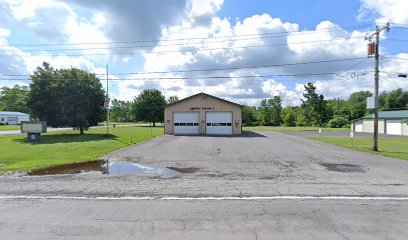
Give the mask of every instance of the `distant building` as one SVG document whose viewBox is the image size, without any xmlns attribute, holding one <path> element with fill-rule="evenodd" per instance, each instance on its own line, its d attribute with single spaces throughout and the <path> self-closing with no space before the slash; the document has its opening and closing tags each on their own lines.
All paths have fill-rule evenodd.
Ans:
<svg viewBox="0 0 408 240">
<path fill-rule="evenodd" d="M 396 111 L 379 111 L 379 133 L 385 134 L 398 135 L 404 135 L 408 136 L 408 110 L 400 110 Z M 357 132 L 365 132 L 374 133 L 374 114 L 370 114 L 359 119 L 353 120 L 351 123 L 351 130 Z"/>
<path fill-rule="evenodd" d="M 16 125 L 21 124 L 22 121 L 29 121 L 30 119 L 30 115 L 25 113 L 18 112 L 0 111 L 0 124 L 7 125 Z"/>
</svg>

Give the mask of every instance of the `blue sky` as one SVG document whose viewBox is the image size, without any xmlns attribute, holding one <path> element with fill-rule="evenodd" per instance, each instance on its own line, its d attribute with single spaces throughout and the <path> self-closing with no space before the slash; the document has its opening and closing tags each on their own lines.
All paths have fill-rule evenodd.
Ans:
<svg viewBox="0 0 408 240">
<path fill-rule="evenodd" d="M 75 67 L 98 74 L 105 74 L 105 65 L 109 64 L 111 97 L 130 101 L 146 88 L 159 88 L 166 97 L 173 95 L 183 98 L 198 92 L 205 92 L 243 104 L 258 105 L 261 100 L 278 95 L 282 97 L 285 105 L 298 105 L 302 97 L 303 85 L 312 81 L 326 98 L 346 98 L 354 91 L 373 89 L 373 58 L 367 58 L 365 37 L 377 26 L 391 21 L 391 32 L 381 35 L 381 62 L 380 89 L 389 91 L 399 87 L 408 90 L 408 80 L 396 77 L 398 73 L 408 73 L 408 13 L 408 0 L 360 0 L 331 1 L 317 0 L 311 1 L 293 0 L 286 1 L 258 0 L 204 0 L 104 1 L 24 0 L 0 0 L 0 85 L 29 84 L 29 75 L 45 60 L 56 68 Z M 99 75 L 103 81 L 106 75 Z"/>
</svg>

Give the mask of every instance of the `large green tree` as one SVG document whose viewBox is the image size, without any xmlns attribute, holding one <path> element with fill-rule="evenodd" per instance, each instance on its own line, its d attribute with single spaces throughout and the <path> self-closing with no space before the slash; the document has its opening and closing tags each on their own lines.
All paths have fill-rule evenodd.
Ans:
<svg viewBox="0 0 408 240">
<path fill-rule="evenodd" d="M 371 92 L 367 91 L 359 91 L 351 94 L 348 99 L 347 103 L 347 107 L 350 115 L 349 120 L 357 119 L 363 117 L 366 113 L 367 101 L 367 97 L 371 97 L 373 95 Z"/>
<path fill-rule="evenodd" d="M 29 100 L 29 105 L 32 109 L 34 116 L 42 120 L 47 121 L 47 124 L 54 127 L 69 126 L 79 130 L 82 135 L 89 127 L 98 125 L 99 122 L 103 121 L 105 115 L 103 105 L 105 94 L 100 81 L 95 75 L 79 69 L 74 68 L 68 69 L 53 69 L 48 63 L 44 63 L 42 67 L 38 67 L 31 77 L 32 81 L 30 85 L 31 90 Z"/>
<path fill-rule="evenodd" d="M 30 91 L 28 86 L 24 86 L 16 85 L 11 88 L 9 87 L 2 87 L 0 91 L 0 110 L 5 111 L 14 111 L 26 113 L 31 113 L 30 109 L 27 105 L 29 97 L 29 93 Z"/>
<path fill-rule="evenodd" d="M 164 108 L 167 103 L 164 96 L 160 90 L 154 89 L 147 89 L 141 93 L 134 99 L 133 106 L 133 114 L 136 121 L 144 121 L 152 123 L 154 127 L 156 122 L 163 122 L 164 118 Z"/>
<path fill-rule="evenodd" d="M 303 94 L 304 100 L 302 99 L 302 103 L 301 107 L 303 110 L 302 112 L 304 121 L 304 125 L 309 126 L 322 126 L 327 123 L 330 118 L 329 112 L 326 106 L 326 103 L 323 95 L 316 92 L 316 87 L 310 82 L 305 85 L 304 84 L 305 90 Z"/>
<path fill-rule="evenodd" d="M 252 107 L 250 106 L 244 105 L 242 109 L 242 122 L 244 126 L 251 126 L 256 125 L 257 119 L 256 114 L 256 107 Z"/>
<path fill-rule="evenodd" d="M 113 121 L 120 122 L 129 122 L 133 120 L 132 108 L 132 104 L 131 102 L 115 99 L 113 99 L 111 105 L 110 112 L 110 116 Z"/>
<path fill-rule="evenodd" d="M 266 126 L 270 125 L 275 126 L 279 126 L 281 123 L 281 118 L 280 113 L 282 109 L 282 100 L 279 96 L 275 96 L 271 99 L 265 99 L 261 101 L 261 105 L 258 109 L 258 120 L 260 124 Z"/>
<path fill-rule="evenodd" d="M 285 107 L 287 108 L 283 108 L 280 115 L 281 115 L 282 122 L 284 126 L 286 126 L 291 127 L 296 126 L 296 109 L 293 107 Z"/>
<path fill-rule="evenodd" d="M 400 88 L 397 89 L 390 92 L 384 92 L 380 94 L 380 105 L 381 109 L 403 109 L 408 108 L 408 91 L 404 91 Z"/>
</svg>

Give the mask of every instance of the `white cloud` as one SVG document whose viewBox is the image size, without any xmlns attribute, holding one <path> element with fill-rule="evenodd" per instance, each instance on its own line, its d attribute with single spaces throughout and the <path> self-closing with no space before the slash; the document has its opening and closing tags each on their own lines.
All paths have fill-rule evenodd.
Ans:
<svg viewBox="0 0 408 240">
<path fill-rule="evenodd" d="M 404 0 L 361 0 L 361 6 L 359 11 L 358 20 L 364 20 L 367 18 L 375 18 L 376 22 L 380 24 L 383 24 L 387 22 L 390 22 L 402 24 L 408 24 L 408 16 L 407 12 L 408 6 L 408 1 Z"/>
<path fill-rule="evenodd" d="M 139 65 L 142 57 L 144 72 L 169 71 L 173 73 L 128 76 L 129 79 L 144 77 L 158 78 L 154 80 L 138 80 L 112 81 L 112 85 L 119 92 L 115 97 L 131 100 L 145 88 L 160 88 L 166 96 L 177 95 L 182 98 L 202 91 L 244 104 L 258 105 L 262 98 L 269 98 L 277 95 L 282 97 L 285 105 L 297 105 L 302 96 L 303 86 L 308 81 L 315 82 L 318 92 L 324 94 L 326 98 L 339 97 L 345 98 L 353 91 L 372 88 L 372 75 L 363 75 L 358 78 L 343 74 L 336 75 L 276 77 L 283 74 L 290 75 L 309 73 L 324 73 L 331 72 L 342 73 L 352 71 L 372 71 L 371 60 L 360 60 L 263 68 L 242 68 L 250 66 L 274 65 L 348 58 L 366 57 L 366 43 L 363 39 L 367 32 L 340 30 L 338 25 L 330 21 L 323 21 L 315 26 L 315 30 L 300 30 L 297 23 L 285 22 L 266 13 L 252 16 L 232 22 L 229 18 L 219 18 L 216 13 L 222 8 L 223 0 L 190 0 L 128 1 L 114 2 L 106 0 L 90 1 L 75 1 L 49 0 L 39 1 L 21 0 L 15 1 L 3 0 L 9 10 L 18 27 L 0 27 L 0 41 L 4 46 L 0 47 L 10 55 L 0 67 L 0 74 L 30 73 L 45 60 L 56 68 L 76 67 L 90 71 L 104 73 L 104 66 L 106 62 L 118 72 L 136 72 L 141 70 L 131 64 Z M 63 46 L 57 48 L 102 48 L 94 50 L 68 51 L 64 53 L 80 56 L 51 56 L 51 51 L 42 53 L 34 52 L 25 52 L 19 48 L 8 45 L 7 40 L 15 31 L 20 31 L 31 34 L 34 40 L 41 43 L 84 43 L 88 42 L 103 43 L 114 41 L 134 41 L 127 44 L 100 44 Z M 405 12 L 407 1 L 399 1 L 363 0 L 359 16 L 374 14 L 377 22 L 388 21 L 407 23 L 408 16 Z M 406 81 L 396 78 L 395 72 L 407 72 L 405 61 L 395 59 L 383 60 L 384 66 L 394 79 L 381 80 L 381 90 L 390 89 L 399 85 L 407 90 Z M 150 45 L 140 56 L 128 55 L 114 55 L 114 53 L 126 51 L 136 51 L 140 41 L 147 41 L 142 45 Z M 159 77 L 185 77 L 191 79 L 181 80 L 160 80 Z M 135 49 L 123 49 L 108 50 L 103 48 L 129 46 Z M 224 69 L 230 70 L 193 71 L 199 69 Z M 94 53 L 105 54 L 113 54 L 109 56 L 93 56 Z M 120 77 L 111 75 L 111 79 L 125 78 L 126 75 Z M 225 78 L 207 79 L 210 75 Z M 239 76 L 254 76 L 249 78 Z"/>
</svg>

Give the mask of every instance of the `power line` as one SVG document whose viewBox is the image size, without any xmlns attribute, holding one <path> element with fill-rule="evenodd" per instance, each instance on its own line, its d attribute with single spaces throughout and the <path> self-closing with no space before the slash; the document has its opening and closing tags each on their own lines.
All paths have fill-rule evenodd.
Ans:
<svg viewBox="0 0 408 240">
<path fill-rule="evenodd" d="M 301 65 L 313 64 L 328 63 L 346 61 L 361 60 L 365 60 L 368 58 L 364 57 L 354 57 L 356 58 L 334 59 L 328 60 L 312 61 L 308 62 L 286 63 L 281 64 L 261 65 L 256 66 L 234 67 L 219 68 L 199 69 L 183 70 L 161 71 L 140 72 L 118 73 L 110 73 L 110 75 L 135 75 L 156 74 L 160 74 L 183 73 L 194 72 L 217 71 L 234 70 L 247 69 L 265 68 L 274 67 L 292 66 Z M 25 75 L 19 75 L 13 74 L 15 75 L 1 75 L 4 76 L 30 76 L 29 74 Z M 105 73 L 95 73 L 95 75 L 101 76 L 105 75 Z"/>
<path fill-rule="evenodd" d="M 342 27 L 328 28 L 324 30 L 315 30 L 293 31 L 270 32 L 264 33 L 246 34 L 236 35 L 222 36 L 202 37 L 186 38 L 164 39 L 148 40 L 122 41 L 104 42 L 70 43 L 55 43 L 33 44 L 12 44 L 8 45 L 4 44 L 0 45 L 1 46 L 11 46 L 15 47 L 28 46 L 52 46 L 75 45 L 87 45 L 110 44 L 118 44 L 141 43 L 163 42 L 174 41 L 182 41 L 201 40 L 216 39 L 229 38 L 251 36 L 278 35 L 285 35 L 289 33 L 294 33 L 292 34 L 298 35 L 317 34 L 326 32 L 339 31 L 349 29 L 358 29 L 366 27 L 375 26 L 372 24 L 366 24 L 362 25 L 357 25 Z"/>
<path fill-rule="evenodd" d="M 216 43 L 221 42 L 226 43 L 233 40 L 223 40 L 221 41 L 208 42 L 186 43 L 166 44 L 142 46 L 125 46 L 107 47 L 85 48 L 72 48 L 50 49 L 20 49 L 21 51 L 28 52 L 49 52 L 78 51 L 101 50 L 127 49 L 142 49 L 147 48 L 179 46 L 184 45 L 188 45 L 188 47 L 196 47 L 191 45 L 197 44 L 202 45 Z M 277 46 L 284 46 L 294 44 L 304 44 L 320 42 L 324 42 L 340 40 L 360 39 L 360 37 L 350 37 L 346 38 L 338 38 L 318 40 L 309 41 L 295 42 L 290 42 L 270 44 L 250 46 L 242 46 L 242 48 L 249 47 Z M 244 41 L 258 39 L 260 38 L 250 38 L 248 39 L 241 39 L 238 41 Z M 12 50 L 4 50 L 0 52 L 0 53 L 15 52 Z M 194 51 L 198 51 L 207 50 L 204 48 L 198 50 L 196 49 L 191 49 Z M 185 50 L 177 50 L 177 52 L 181 52 Z M 231 48 L 240 48 L 238 47 L 228 47 Z M 217 48 L 213 50 L 217 50 Z"/>
<path fill-rule="evenodd" d="M 258 79 L 260 78 L 283 77 L 290 77 L 313 76 L 335 75 L 338 73 L 334 72 L 329 72 L 325 73 L 313 73 L 291 74 L 282 74 L 260 75 L 253 75 L 231 76 L 212 76 L 190 77 L 146 77 L 134 78 L 110 79 L 110 81 L 136 81 L 141 80 L 139 81 L 152 80 L 194 80 L 217 79 L 231 79 L 250 78 L 254 78 Z M 15 79 L 9 78 L 11 79 L 0 79 L 0 81 L 31 81 L 31 79 Z M 60 78 L 57 80 L 70 80 L 68 79 L 60 79 Z M 363 72 L 366 73 L 370 73 L 368 72 Z"/>
<path fill-rule="evenodd" d="M 328 40 L 319 40 L 303 42 L 287 43 L 271 44 L 243 46 L 224 47 L 214 48 L 187 49 L 169 50 L 150 51 L 130 52 L 124 52 L 102 53 L 97 53 L 75 54 L 55 54 L 33 55 L 27 55 L 23 57 L 28 57 L 51 56 L 67 56 L 71 57 L 76 56 L 93 56 L 116 55 L 123 55 L 146 54 L 174 53 L 193 52 L 199 52 L 206 51 L 221 50 L 238 49 L 259 48 L 270 47 L 283 46 L 287 46 L 291 44 L 302 44 L 311 43 L 326 42 L 330 42 L 334 40 L 332 39 Z M 15 55 L 0 55 L 0 58 L 15 57 Z M 356 36 L 351 38 L 343 38 L 348 39 L 357 38 Z"/>
</svg>

